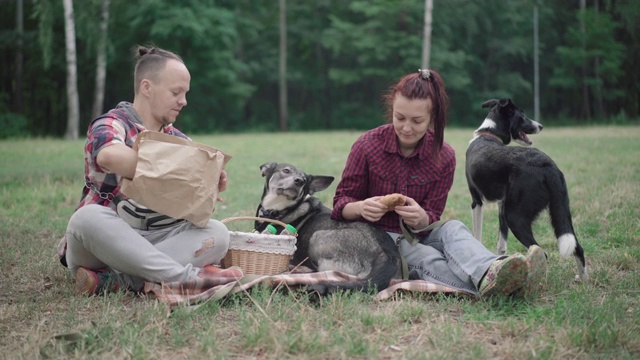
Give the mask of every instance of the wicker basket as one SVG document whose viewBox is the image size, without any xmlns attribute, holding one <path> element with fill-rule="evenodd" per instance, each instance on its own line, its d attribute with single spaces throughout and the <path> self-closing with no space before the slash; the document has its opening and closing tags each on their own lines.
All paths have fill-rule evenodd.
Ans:
<svg viewBox="0 0 640 360">
<path fill-rule="evenodd" d="M 289 262 L 296 249 L 296 237 L 292 235 L 275 235 L 267 234 L 230 231 L 230 244 L 229 249 L 226 255 L 222 260 L 222 267 L 227 268 L 233 266 L 237 266 L 241 268 L 245 274 L 268 275 L 278 274 L 288 270 Z M 270 222 L 284 227 L 286 224 L 277 220 L 257 217 L 234 217 L 222 220 L 223 223 L 239 220 L 256 220 Z"/>
</svg>

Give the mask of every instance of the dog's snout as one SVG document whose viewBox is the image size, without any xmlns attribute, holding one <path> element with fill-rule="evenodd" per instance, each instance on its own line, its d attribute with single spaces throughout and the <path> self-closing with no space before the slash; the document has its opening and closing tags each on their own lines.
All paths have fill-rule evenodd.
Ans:
<svg viewBox="0 0 640 360">
<path fill-rule="evenodd" d="M 541 132 L 543 128 L 543 125 L 540 123 L 536 121 L 531 120 L 531 122 L 534 127 L 533 133 L 536 134 Z"/>
<path fill-rule="evenodd" d="M 294 180 L 294 184 L 298 186 L 302 186 L 304 184 L 304 180 L 302 178 L 298 177 L 297 176 Z"/>
</svg>

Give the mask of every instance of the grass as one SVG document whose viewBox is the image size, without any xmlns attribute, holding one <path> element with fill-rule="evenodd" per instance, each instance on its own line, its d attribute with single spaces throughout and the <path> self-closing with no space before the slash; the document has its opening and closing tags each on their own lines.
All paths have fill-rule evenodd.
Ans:
<svg viewBox="0 0 640 360">
<path fill-rule="evenodd" d="M 300 291 L 283 292 L 262 287 L 196 308 L 180 308 L 169 315 L 166 306 L 152 299 L 128 293 L 89 298 L 74 295 L 71 274 L 59 264 L 54 250 L 78 201 L 83 181 L 82 141 L 40 139 L 0 142 L 0 315 L 0 359 L 64 358 L 207 359 L 250 358 L 474 359 L 479 358 L 601 358 L 632 359 L 640 355 L 640 127 L 547 128 L 533 138 L 535 145 L 553 157 L 565 174 L 570 194 L 574 226 L 585 251 L 592 282 L 574 283 L 575 260 L 561 258 L 546 213 L 535 225 L 536 238 L 549 255 L 550 265 L 546 286 L 539 295 L 519 301 L 508 299 L 481 300 L 435 295 L 398 294 L 392 301 L 375 302 L 368 294 L 339 294 L 315 303 Z M 359 132 L 319 132 L 315 133 L 260 134 L 200 136 L 194 139 L 234 155 L 227 168 L 231 183 L 213 217 L 218 218 L 253 215 L 263 187 L 258 167 L 267 161 L 290 162 L 313 174 L 331 175 L 339 179 L 348 151 Z M 472 129 L 448 129 L 445 137 L 458 154 L 458 169 L 443 218 L 456 218 L 471 226 L 470 201 L 464 178 L 464 154 Z M 486 206 L 484 227 L 485 245 L 494 250 L 497 239 L 497 207 Z M 330 206 L 337 181 L 328 189 L 316 195 Z M 525 249 L 510 235 L 509 254 Z M 231 227 L 247 230 L 251 224 L 233 223 Z"/>
</svg>

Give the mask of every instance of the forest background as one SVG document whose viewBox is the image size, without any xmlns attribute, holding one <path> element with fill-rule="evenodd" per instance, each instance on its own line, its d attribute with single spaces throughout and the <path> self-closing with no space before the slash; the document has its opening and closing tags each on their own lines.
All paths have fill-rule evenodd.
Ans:
<svg viewBox="0 0 640 360">
<path fill-rule="evenodd" d="M 401 76 L 421 68 L 427 24 L 430 30 L 428 65 L 443 74 L 451 100 L 450 124 L 454 126 L 475 126 L 486 113 L 479 105 L 489 98 L 510 97 L 531 116 L 547 124 L 637 123 L 640 112 L 640 3 L 634 0 L 577 0 L 567 1 L 533 0 L 434 0 L 428 24 L 423 0 L 278 0 L 149 0 L 145 1 L 105 0 L 0 0 L 0 138 L 42 136 L 76 138 L 82 135 L 93 116 L 115 106 L 121 100 L 133 100 L 133 46 L 151 43 L 181 54 L 193 76 L 187 106 L 178 121 L 178 128 L 190 134 L 238 132 L 369 129 L 385 121 L 381 98 L 387 87 Z M 69 101 L 68 83 L 77 83 L 77 106 Z M 69 77 L 69 62 L 75 62 L 76 78 Z M 69 119 L 73 107 L 78 107 L 76 124 Z M 70 58 L 69 43 L 74 44 L 75 58 Z M 75 26 L 69 34 L 69 20 Z"/>
</svg>

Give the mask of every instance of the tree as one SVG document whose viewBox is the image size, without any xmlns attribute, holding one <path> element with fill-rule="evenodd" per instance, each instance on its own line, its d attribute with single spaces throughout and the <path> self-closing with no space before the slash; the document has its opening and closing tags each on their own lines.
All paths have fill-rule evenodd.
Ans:
<svg viewBox="0 0 640 360">
<path fill-rule="evenodd" d="M 581 65 L 582 73 L 582 106 L 583 111 L 582 115 L 587 119 L 591 119 L 591 113 L 589 105 L 589 100 L 587 80 L 587 63 L 586 59 L 582 59 Z M 580 0 L 580 14 L 579 18 L 580 24 L 581 39 L 582 51 L 586 53 L 586 32 L 585 25 L 584 16 L 586 9 L 586 0 Z"/>
<path fill-rule="evenodd" d="M 66 58 L 67 66 L 67 96 L 68 104 L 67 127 L 65 135 L 66 139 L 74 140 L 78 139 L 79 117 L 79 102 L 77 84 L 77 66 L 75 26 L 73 7 L 73 0 L 63 0 L 65 25 Z"/>
<path fill-rule="evenodd" d="M 534 40 L 533 43 L 534 57 L 533 62 L 534 60 L 534 119 L 539 122 L 541 121 L 540 114 L 540 102 L 539 79 L 539 19 L 538 4 L 538 0 L 535 0 L 534 4 L 533 21 L 534 27 L 533 36 Z"/>
<path fill-rule="evenodd" d="M 422 66 L 422 52 L 428 52 L 425 65 L 443 74 L 451 103 L 449 115 L 451 125 L 476 125 L 476 119 L 487 114 L 479 105 L 488 98 L 511 97 L 527 112 L 535 113 L 537 92 L 544 121 L 583 119 L 585 103 L 598 122 L 613 114 L 621 121 L 633 121 L 640 113 L 640 66 L 640 8 L 635 0 L 586 0 L 583 14 L 579 9 L 579 1 L 501 0 L 450 0 L 438 2 L 432 11 L 431 37 L 428 30 L 429 0 L 361 0 L 283 1 L 283 8 L 275 1 L 236 0 L 146 1 L 108 0 L 109 15 L 106 48 L 101 39 L 108 18 L 100 13 L 107 0 L 67 1 L 73 6 L 77 80 L 70 80 L 70 63 L 61 52 L 74 41 L 66 41 L 65 4 L 59 0 L 0 0 L 0 53 L 0 124 L 19 124 L 32 136 L 62 136 L 75 127 L 68 122 L 77 107 L 63 87 L 76 82 L 80 115 L 78 129 L 85 129 L 101 102 L 106 108 L 133 97 L 131 48 L 137 44 L 152 44 L 180 53 L 192 74 L 189 105 L 179 118 L 179 128 L 191 134 L 244 131 L 278 131 L 285 120 L 287 130 L 344 129 L 367 129 L 386 121 L 380 96 L 397 78 Z M 531 46 L 535 23 L 530 20 L 534 3 L 538 11 L 538 47 Z M 284 26 L 279 26 L 279 10 L 285 10 Z M 108 74 L 109 80 L 103 87 L 99 79 Z M 105 53 L 106 75 L 101 75 L 103 59 Z M 23 17 L 19 16 L 19 4 L 24 4 Z M 99 89 L 104 88 L 104 101 L 100 101 Z M 534 76 L 537 56 L 539 79 Z M 33 91 L 19 92 L 20 85 Z M 15 112 L 22 101 L 22 113 Z M 24 32 L 19 31 L 22 17 Z"/>
<path fill-rule="evenodd" d="M 433 0 L 425 0 L 424 21 L 424 34 L 423 41 L 422 64 L 422 69 L 428 69 L 430 64 L 431 39 L 432 25 L 432 20 Z"/>
<path fill-rule="evenodd" d="M 279 8 L 280 12 L 279 17 L 279 27 L 280 31 L 279 52 L 280 55 L 279 60 L 279 107 L 280 131 L 288 131 L 287 92 L 287 33 L 286 10 L 286 0 L 279 0 Z"/>
<path fill-rule="evenodd" d="M 576 115 L 583 119 L 590 119 L 594 111 L 593 105 L 603 108 L 601 116 L 606 116 L 605 102 L 613 101 L 625 96 L 624 92 L 619 88 L 618 83 L 624 75 L 622 67 L 625 55 L 625 47 L 615 39 L 614 35 L 619 26 L 608 14 L 599 12 L 594 9 L 587 8 L 578 12 L 575 23 L 566 29 L 567 37 L 565 44 L 555 47 L 557 58 L 550 84 L 564 91 L 564 97 L 571 96 L 572 91 L 577 106 L 571 102 L 565 101 L 569 106 L 573 106 L 571 115 Z M 599 91 L 600 86 L 607 91 Z M 600 97 L 603 105 L 599 105 Z M 579 95 L 574 92 L 579 89 Z"/>
<path fill-rule="evenodd" d="M 14 95 L 15 93 L 13 111 L 16 113 L 21 114 L 23 109 L 23 88 L 22 84 L 23 74 L 23 47 L 24 43 L 23 39 L 24 35 L 24 16 L 23 14 L 24 6 L 23 0 L 17 0 L 16 7 L 16 34 L 17 38 L 16 47 L 16 57 L 15 84 Z"/>
<path fill-rule="evenodd" d="M 620 27 L 616 30 L 615 37 L 626 47 L 626 51 L 621 68 L 625 75 L 615 84 L 616 88 L 624 95 L 619 97 L 616 101 L 610 104 L 611 107 L 617 109 L 617 114 L 634 117 L 640 114 L 640 80 L 640 68 L 637 64 L 637 59 L 640 59 L 640 8 L 636 0 L 619 0 L 613 4 L 611 12 L 614 18 L 620 19 Z"/>
<path fill-rule="evenodd" d="M 106 59 L 108 32 L 109 12 L 110 0 L 102 0 L 102 4 L 99 28 L 99 38 L 96 50 L 96 72 L 94 96 L 94 100 L 92 110 L 92 118 L 95 118 L 101 115 L 103 111 L 104 96 L 105 88 L 106 68 L 107 64 Z"/>
</svg>

